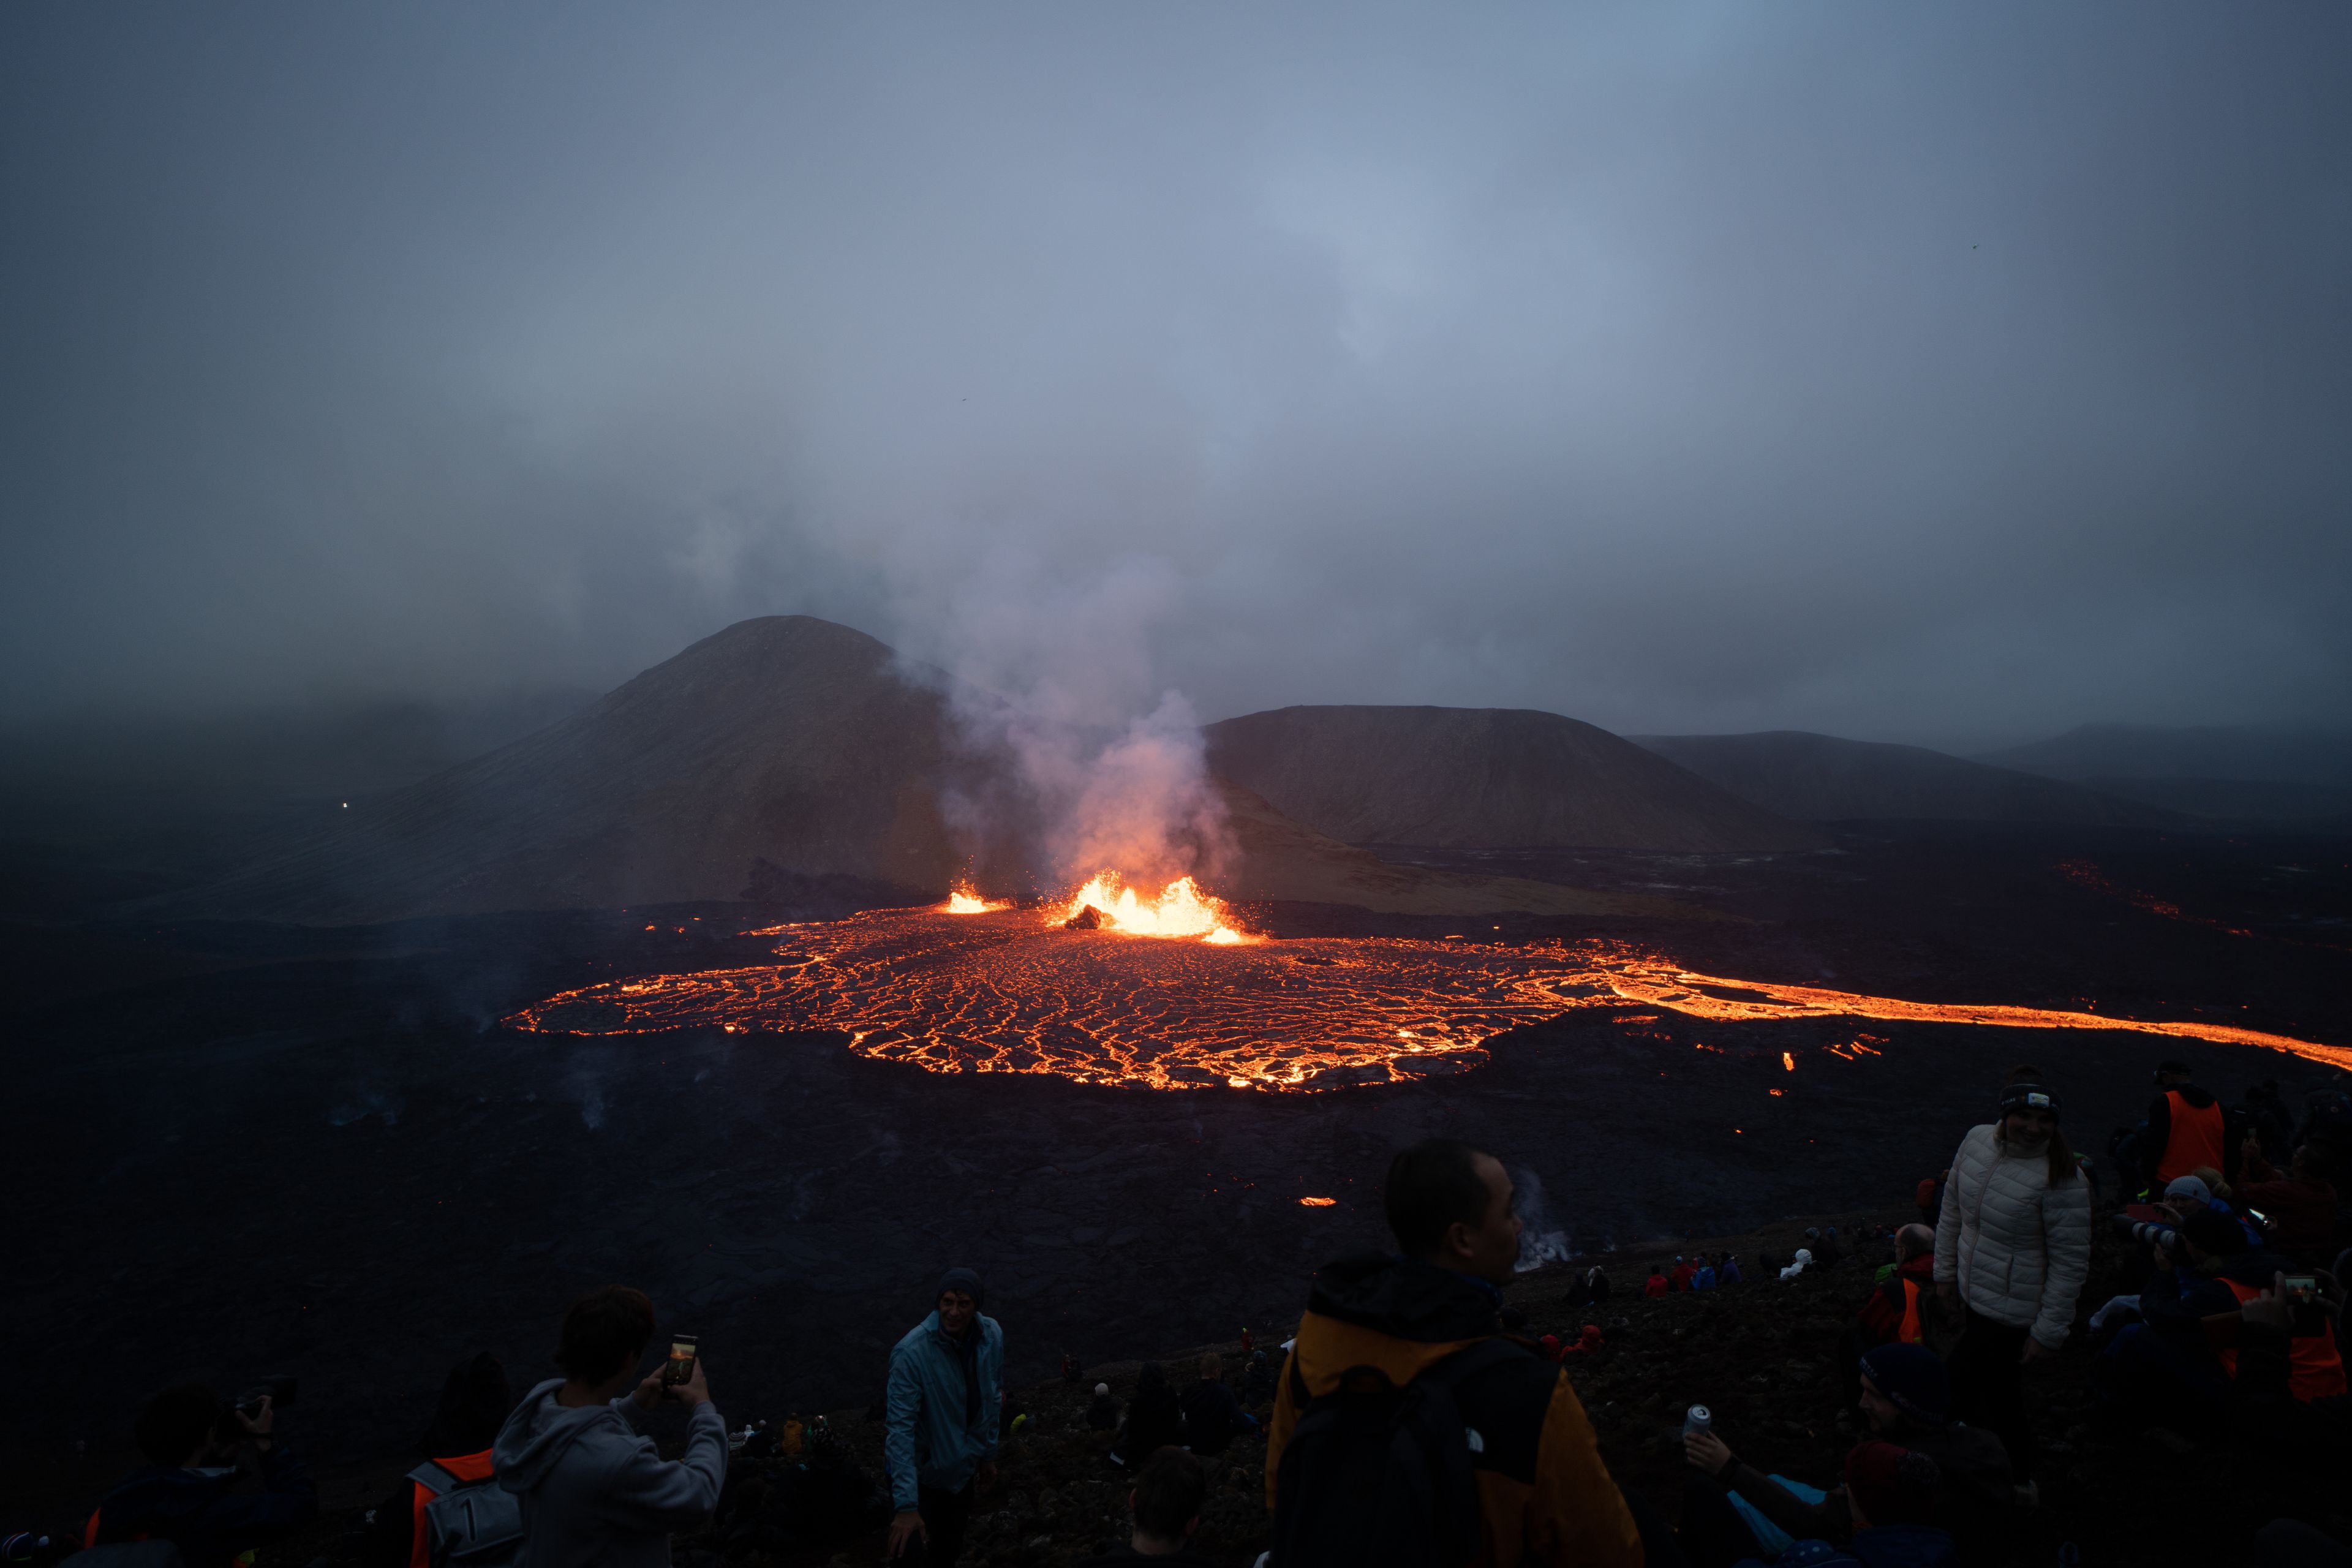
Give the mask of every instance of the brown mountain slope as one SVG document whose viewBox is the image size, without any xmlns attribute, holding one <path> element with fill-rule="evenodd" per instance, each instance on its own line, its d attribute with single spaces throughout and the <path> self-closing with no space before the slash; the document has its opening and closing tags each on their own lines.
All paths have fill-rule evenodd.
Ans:
<svg viewBox="0 0 2352 1568">
<path fill-rule="evenodd" d="M 1562 716 L 1532 710 L 1307 705 L 1250 714 L 1207 726 L 1210 765 L 1219 774 L 1257 794 L 1283 814 L 1344 843 L 1466 847 L 1586 847 L 1698 852 L 1807 848 L 1829 841 L 1818 829 L 1780 818 L 1612 733 Z"/>
<path fill-rule="evenodd" d="M 2177 825 L 2180 818 L 2158 808 L 2099 794 L 2082 786 L 1961 759 L 1926 748 L 1855 741 L 1801 731 L 1769 731 L 1742 735 L 1638 736 L 1636 742 L 1761 807 L 1801 820 L 1909 819 L 2066 822 L 2150 826 Z"/>
<path fill-rule="evenodd" d="M 429 915 L 736 900 L 749 885 L 787 886 L 794 875 L 858 878 L 876 901 L 940 899 L 968 860 L 938 806 L 950 775 L 969 792 L 1000 774 L 949 743 L 943 677 L 903 679 L 890 647 L 856 630 L 804 616 L 747 620 L 694 645 L 550 729 L 384 796 L 352 802 L 347 819 L 287 842 L 196 893 L 149 905 L 144 913 L 226 915 L 323 923 L 365 923 Z M 1348 904 L 1397 913 L 1691 914 L 1675 904 L 1538 883 L 1391 866 L 1300 826 L 1247 791 L 1225 788 L 1239 857 L 1214 881 L 1228 898 Z M 1007 891 L 1031 886 L 1021 858 L 992 843 L 988 857 Z M 999 826 L 1008 846 L 1023 841 L 1017 823 Z"/>
<path fill-rule="evenodd" d="M 1711 919 L 1706 911 L 1654 897 L 1593 891 L 1549 882 L 1465 875 L 1390 864 L 1371 854 L 1315 832 L 1276 811 L 1263 798 L 1227 781 L 1219 781 L 1240 863 L 1211 880 L 1215 893 L 1238 900 L 1280 900 L 1348 905 L 1384 913 L 1463 915 L 1516 912 L 1555 915 L 1602 915 Z"/>
<path fill-rule="evenodd" d="M 249 867 L 205 891 L 205 905 L 295 921 L 365 921 L 425 914 L 736 899 L 756 858 L 791 872 L 837 873 L 940 892 L 961 860 L 940 818 L 933 794 L 944 761 L 938 693 L 899 679 L 889 647 L 849 627 L 802 616 L 745 620 L 692 646 L 549 730 L 371 802 L 353 802 L 349 822 Z"/>
</svg>

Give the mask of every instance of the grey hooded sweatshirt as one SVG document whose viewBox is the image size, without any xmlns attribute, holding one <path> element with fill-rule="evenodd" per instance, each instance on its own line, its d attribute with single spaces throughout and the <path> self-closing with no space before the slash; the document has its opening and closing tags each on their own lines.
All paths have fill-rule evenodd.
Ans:
<svg viewBox="0 0 2352 1568">
<path fill-rule="evenodd" d="M 728 1450 L 724 1420 L 709 1401 L 693 1410 L 685 1457 L 675 1463 L 659 1459 L 653 1439 L 636 1433 L 625 1412 L 627 1395 L 606 1405 L 570 1408 L 556 1403 L 562 1379 L 552 1379 L 535 1386 L 506 1422 L 492 1448 L 499 1484 L 520 1497 L 525 1531 L 520 1563 L 530 1568 L 667 1568 L 671 1562 L 669 1536 L 707 1521 L 714 1510 L 727 1470 Z"/>
</svg>

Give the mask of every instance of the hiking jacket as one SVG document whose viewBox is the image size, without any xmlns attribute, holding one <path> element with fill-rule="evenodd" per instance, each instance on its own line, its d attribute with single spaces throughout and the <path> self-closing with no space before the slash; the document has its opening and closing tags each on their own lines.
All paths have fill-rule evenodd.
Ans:
<svg viewBox="0 0 2352 1568">
<path fill-rule="evenodd" d="M 724 1479 L 729 1458 L 724 1419 L 708 1400 L 692 1410 L 685 1455 L 678 1462 L 660 1459 L 653 1438 L 637 1433 L 627 1415 L 630 1396 L 587 1407 L 566 1407 L 556 1401 L 564 1380 L 552 1378 L 535 1386 L 506 1421 L 491 1449 L 499 1483 L 520 1500 L 524 1534 L 520 1562 L 526 1568 L 666 1568 L 671 1562 L 669 1535 L 698 1526 L 712 1515 Z"/>
<path fill-rule="evenodd" d="M 1465 1426 L 1480 1434 L 1482 1446 L 1472 1453 L 1480 1503 L 1480 1547 L 1475 1568 L 1514 1568 L 1522 1563 L 1637 1568 L 1644 1554 L 1633 1517 L 1599 1455 L 1594 1432 L 1563 1369 L 1531 1353 L 1479 1372 L 1458 1385 L 1455 1398 Z M 1372 1365 L 1400 1386 L 1454 1352 L 1498 1334 L 1496 1299 L 1483 1283 L 1423 1262 L 1360 1253 L 1330 1263 L 1316 1273 L 1306 1314 L 1279 1383 L 1267 1449 L 1266 1496 L 1270 1512 L 1276 1507 L 1281 1458 L 1307 1402 L 1334 1391 L 1351 1367 Z"/>
<path fill-rule="evenodd" d="M 1785 1563 L 1801 1563 L 1807 1568 L 1947 1568 L 1957 1561 L 1955 1541 L 1948 1532 L 1927 1526 L 1899 1524 L 1872 1527 L 1855 1533 L 1851 1542 L 1842 1550 L 1823 1541 L 1796 1542 L 1769 1565 L 1754 1557 L 1741 1559 L 1733 1568 L 1781 1568 Z"/>
<path fill-rule="evenodd" d="M 174 1467 L 150 1467 L 133 1472 L 107 1495 L 88 1524 L 84 1545 L 91 1546 L 148 1539 L 167 1540 L 177 1544 L 188 1568 L 226 1568 L 236 1556 L 293 1531 L 318 1515 L 317 1491 L 305 1466 L 275 1439 L 268 1451 L 257 1455 L 264 1492 L 233 1493 L 239 1473 L 233 1468 L 198 1470 Z"/>
<path fill-rule="evenodd" d="M 1976 1547 L 1990 1547 L 2000 1540 L 2014 1503 L 2011 1460 L 1999 1437 L 1988 1430 L 1954 1422 L 1937 1427 L 1916 1423 L 1864 1441 L 1883 1441 L 1929 1456 L 1937 1465 L 1942 1522 L 1977 1556 Z M 1778 1526 L 1798 1539 L 1819 1538 L 1842 1546 L 1871 1532 L 1854 1531 L 1846 1489 L 1838 1485 L 1818 1503 L 1808 1503 L 1744 1462 L 1735 1461 L 1718 1483 L 1737 1492 Z"/>
<path fill-rule="evenodd" d="M 2337 1194 L 2332 1184 L 2320 1179 L 2304 1180 L 2281 1172 L 2259 1154 L 2244 1163 L 2240 1179 L 2233 1185 L 2233 1200 L 2239 1209 L 2261 1212 L 2275 1228 L 2270 1241 L 2284 1251 L 2299 1254 L 2332 1252 L 2335 1244 Z"/>
<path fill-rule="evenodd" d="M 1002 1386 L 1003 1331 L 997 1321 L 978 1313 L 963 1343 L 944 1334 L 936 1310 L 901 1339 L 891 1352 L 886 1400 L 887 1425 L 885 1448 L 894 1506 L 899 1512 L 917 1509 L 920 1487 L 960 1492 L 982 1465 L 997 1457 Z"/>
<path fill-rule="evenodd" d="M 1898 1265 L 1872 1292 L 1858 1313 L 1859 1325 L 1866 1344 L 1874 1346 L 1895 1342 L 1923 1342 L 1926 1300 L 1934 1294 L 1934 1254 L 1921 1253 Z"/>
<path fill-rule="evenodd" d="M 1993 1123 L 1970 1129 L 1954 1156 L 1946 1201 L 1937 1232 L 1934 1277 L 1938 1283 L 1956 1282 L 1966 1307 L 2006 1326 L 2026 1328 L 2045 1349 L 2060 1349 L 2067 1337 L 2090 1258 L 2090 1184 L 2076 1172 L 2053 1187 L 2049 1182 L 2047 1152 L 2011 1153 L 1997 1139 Z"/>
</svg>

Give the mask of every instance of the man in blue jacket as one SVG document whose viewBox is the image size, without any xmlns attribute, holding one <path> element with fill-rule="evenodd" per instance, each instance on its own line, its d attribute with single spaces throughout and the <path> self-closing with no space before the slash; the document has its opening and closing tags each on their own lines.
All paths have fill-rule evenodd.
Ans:
<svg viewBox="0 0 2352 1568">
<path fill-rule="evenodd" d="M 1003 1338 L 999 1322 L 980 1313 L 985 1289 L 974 1270 L 957 1267 L 947 1271 L 939 1287 L 936 1310 L 893 1348 L 888 1378 L 887 1453 L 896 1511 L 888 1538 L 888 1556 L 898 1558 L 919 1537 L 931 1568 L 951 1568 L 960 1552 L 976 1484 L 992 1484 L 999 1433 Z"/>
</svg>

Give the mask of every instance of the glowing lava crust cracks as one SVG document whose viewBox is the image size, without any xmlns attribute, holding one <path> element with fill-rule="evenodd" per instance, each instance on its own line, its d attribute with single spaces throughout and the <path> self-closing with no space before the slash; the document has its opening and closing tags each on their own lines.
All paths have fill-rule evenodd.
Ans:
<svg viewBox="0 0 2352 1568">
<path fill-rule="evenodd" d="M 1189 894 L 1209 916 L 1196 917 L 1171 889 L 1148 910 L 1169 940 L 1139 940 L 1121 923 L 1129 892 L 1107 889 L 1111 909 L 1083 896 L 1044 911 L 949 903 L 762 931 L 780 939 L 774 964 L 609 982 L 557 995 L 508 1017 L 508 1026 L 534 1032 L 600 1035 L 714 1026 L 738 1031 L 845 1031 L 855 1052 L 935 1070 L 1047 1073 L 1087 1083 L 1171 1089 L 1218 1086 L 1281 1090 L 1324 1089 L 1456 1073 L 1481 1064 L 1496 1035 L 1579 1008 L 1659 1007 L 1725 1024 L 1831 1016 L 2019 1027 L 2124 1030 L 2266 1047 L 2340 1067 L 2352 1066 L 2352 1050 L 2221 1025 L 2137 1021 L 2085 1013 L 1993 1005 L 1929 1004 L 1703 975 L 1619 942 L 1517 946 L 1368 937 L 1268 941 L 1241 937 L 1213 901 Z M 1108 917 L 1072 930 L 1066 922 L 1091 908 Z"/>
</svg>

